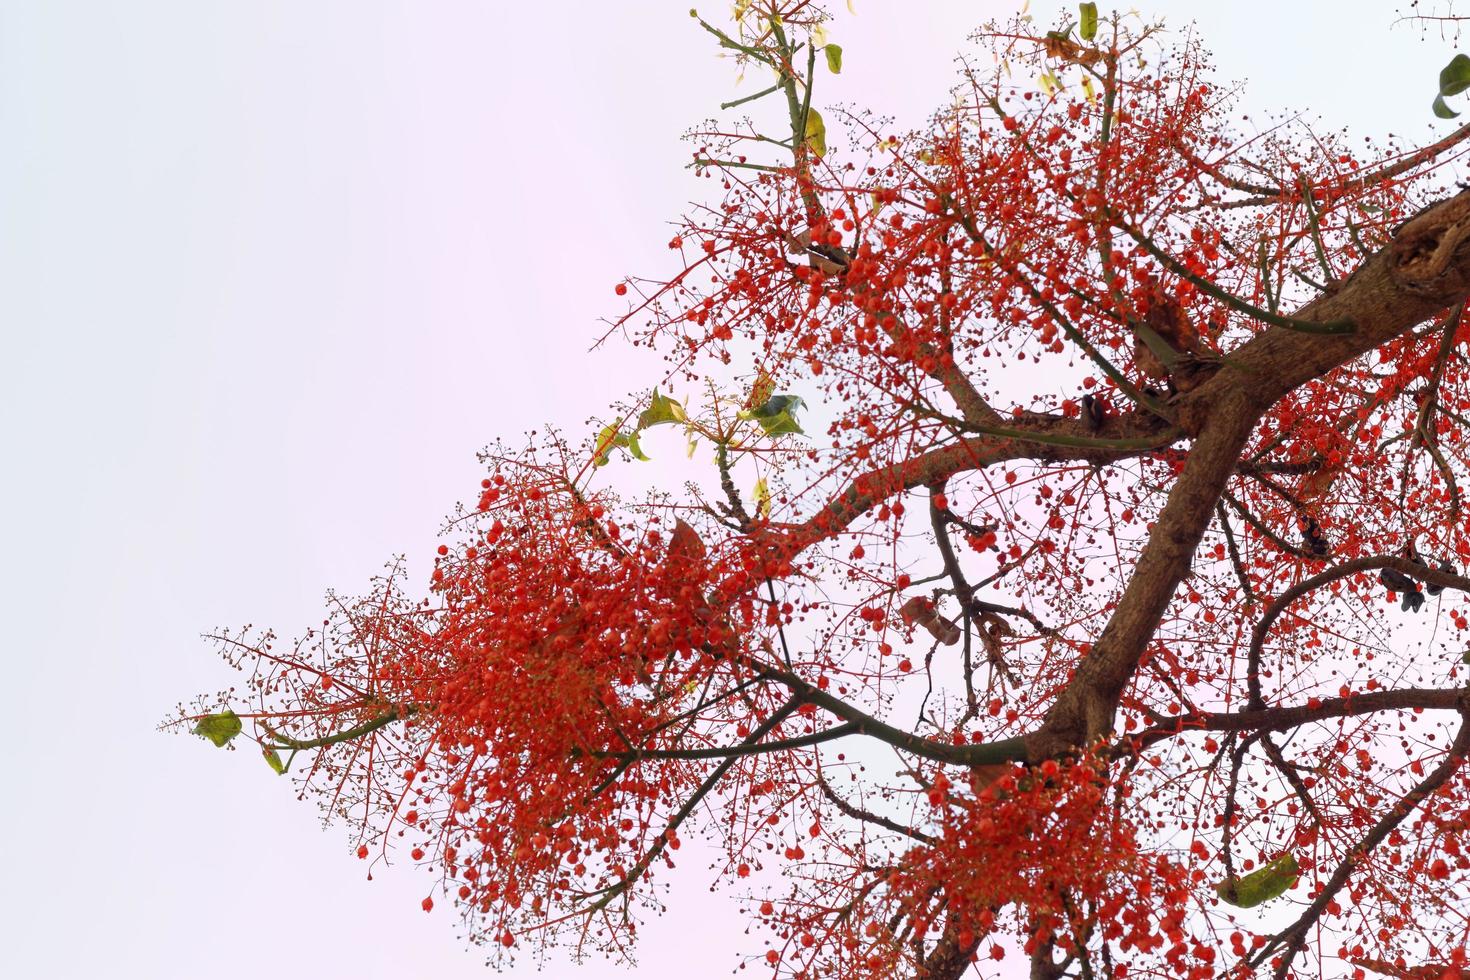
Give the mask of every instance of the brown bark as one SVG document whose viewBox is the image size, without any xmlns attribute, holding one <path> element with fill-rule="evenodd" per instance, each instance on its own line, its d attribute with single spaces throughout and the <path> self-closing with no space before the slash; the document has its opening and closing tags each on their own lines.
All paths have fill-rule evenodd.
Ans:
<svg viewBox="0 0 1470 980">
<path fill-rule="evenodd" d="M 915 980 L 957 980 L 970 970 L 981 940 L 977 937 L 970 937 L 968 943 L 961 943 L 956 933 L 948 927 L 915 974 Z"/>
<path fill-rule="evenodd" d="M 1197 546 L 1255 425 L 1275 402 L 1304 383 L 1324 375 L 1458 303 L 1470 293 L 1470 192 L 1465 192 L 1423 210 L 1400 227 L 1394 241 L 1367 259 L 1349 279 L 1296 313 L 1294 320 L 1321 323 L 1347 319 L 1355 325 L 1353 333 L 1337 335 L 1310 333 L 1279 326 L 1268 329 L 1226 357 L 1220 373 L 1176 401 L 1181 426 L 1195 437 L 1193 446 L 1114 614 L 1037 732 L 1028 738 L 1028 752 L 1033 759 L 1049 757 L 1110 734 L 1119 697 L 1134 673 L 1180 581 L 1187 573 Z"/>
<path fill-rule="evenodd" d="M 1117 609 L 1053 707 L 1042 728 L 1028 745 L 1033 757 L 1051 757 L 1068 748 L 1083 745 L 1111 731 L 1116 706 L 1177 587 L 1190 568 L 1192 557 L 1258 417 L 1238 391 L 1227 390 L 1218 400 L 1209 424 L 1201 431 L 1133 573 Z"/>
</svg>

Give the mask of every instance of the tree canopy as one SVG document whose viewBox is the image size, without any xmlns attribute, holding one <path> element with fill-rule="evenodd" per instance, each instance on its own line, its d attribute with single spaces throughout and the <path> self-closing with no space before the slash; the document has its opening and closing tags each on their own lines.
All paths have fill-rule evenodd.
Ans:
<svg viewBox="0 0 1470 980">
<path fill-rule="evenodd" d="M 831 16 L 812 0 L 738 0 L 730 22 L 693 19 L 756 83 L 694 132 L 693 167 L 720 189 L 678 223 L 668 271 L 616 284 L 621 309 L 603 339 L 658 349 L 667 369 L 587 431 L 493 445 L 478 494 L 450 517 L 424 591 L 394 562 L 362 597 L 332 596 L 326 623 L 291 643 L 251 629 L 213 637 L 247 682 L 181 709 L 172 724 L 223 746 L 249 745 L 351 827 L 359 859 L 421 864 L 432 884 L 423 909 L 451 905 L 498 960 L 551 944 L 626 956 L 683 839 L 708 839 L 754 923 L 750 968 L 793 977 L 1035 977 L 1462 976 L 1470 919 L 1470 698 L 1466 686 L 1470 538 L 1463 495 L 1470 463 L 1470 197 L 1447 176 L 1470 144 L 1468 125 L 1423 148 L 1365 143 L 1291 123 L 1248 129 L 1198 38 L 1084 2 L 1049 30 L 1025 16 L 981 30 L 945 107 L 913 129 L 820 102 L 824 74 L 864 70 L 830 36 Z M 642 459 L 684 447 L 707 476 L 684 487 L 629 492 Z M 1470 77 L 1459 57 L 1444 70 L 1433 111 L 1446 116 Z"/>
</svg>

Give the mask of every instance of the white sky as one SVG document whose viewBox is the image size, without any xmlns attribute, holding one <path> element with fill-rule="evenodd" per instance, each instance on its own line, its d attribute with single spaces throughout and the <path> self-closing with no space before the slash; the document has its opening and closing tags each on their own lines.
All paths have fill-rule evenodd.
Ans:
<svg viewBox="0 0 1470 980">
<path fill-rule="evenodd" d="M 0 0 L 0 450 L 0 545 L 10 773 L 0 808 L 0 974 L 18 977 L 481 977 L 482 956 L 464 948 L 449 914 L 419 912 L 428 876 L 401 866 L 367 883 L 341 829 L 319 830 L 314 809 L 252 756 L 152 730 L 178 700 L 231 682 L 197 634 L 214 626 L 271 625 L 288 636 L 319 622 L 323 590 L 358 591 L 393 553 L 408 553 L 422 578 L 441 517 L 479 481 L 476 449 L 549 421 L 574 431 L 612 400 L 655 381 L 656 360 L 618 349 L 586 353 L 621 275 L 669 272 L 666 223 L 711 187 L 689 177 L 679 133 L 758 81 L 734 89 L 731 68 L 687 15 L 689 0 L 539 3 L 429 0 Z M 1250 78 L 1249 105 L 1305 109 L 1362 134 L 1446 132 L 1428 113 L 1437 73 L 1454 48 L 1392 23 L 1393 4 L 1358 2 L 1160 2 L 1139 6 L 1180 26 L 1196 18 L 1224 76 Z M 818 91 L 817 103 L 855 102 L 917 123 L 946 97 L 951 57 L 978 23 L 1016 8 L 999 0 L 857 0 L 855 18 L 839 2 L 831 39 L 845 46 L 845 73 Z M 722 976 L 757 947 L 689 849 L 671 913 L 644 930 L 639 977 Z M 636 975 L 595 961 L 578 974 L 594 978 Z"/>
</svg>

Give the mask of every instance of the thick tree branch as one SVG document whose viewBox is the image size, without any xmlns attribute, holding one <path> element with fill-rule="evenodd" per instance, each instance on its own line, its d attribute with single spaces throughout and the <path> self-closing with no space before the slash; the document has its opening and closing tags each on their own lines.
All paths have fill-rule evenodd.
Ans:
<svg viewBox="0 0 1470 980">
<path fill-rule="evenodd" d="M 1023 760 L 1026 756 L 1026 744 L 1023 738 L 1011 738 L 983 744 L 957 745 L 925 738 L 888 724 L 792 674 L 771 669 L 770 674 L 802 700 L 816 705 L 854 725 L 854 733 L 875 738 L 902 751 L 940 763 L 975 767 Z"/>
<path fill-rule="evenodd" d="M 686 760 L 721 759 L 788 751 L 820 744 L 857 733 L 859 727 L 851 722 L 826 730 L 806 735 L 768 742 L 686 749 L 633 749 L 621 751 L 573 752 L 573 755 L 589 755 L 595 758 L 632 762 L 647 760 Z"/>
<path fill-rule="evenodd" d="M 1160 718 L 1148 728 L 1124 741 L 1126 751 L 1137 751 L 1155 743 L 1191 731 L 1242 732 L 1286 731 L 1312 722 L 1370 714 L 1390 710 L 1458 710 L 1465 696 L 1465 689 L 1399 689 L 1312 700 L 1308 704 L 1245 710 L 1237 712 L 1205 712 Z"/>
<path fill-rule="evenodd" d="M 1135 671 L 1178 584 L 1189 570 L 1195 551 L 1258 417 L 1244 397 L 1228 389 L 1217 398 L 1215 410 L 1202 430 L 1158 520 L 1114 614 L 1054 704 L 1039 733 L 1032 737 L 1034 758 L 1053 756 L 1111 733 L 1117 702 Z"/>
<path fill-rule="evenodd" d="M 1052 756 L 1110 733 L 1117 704 L 1180 581 L 1188 571 L 1195 550 L 1258 419 L 1280 398 L 1460 302 L 1470 291 L 1470 192 L 1463 192 L 1406 221 L 1393 242 L 1368 259 L 1336 291 L 1309 304 L 1291 317 L 1292 323 L 1352 322 L 1352 333 L 1318 334 L 1277 326 L 1266 330 L 1224 358 L 1225 368 L 1177 401 L 1179 424 L 1197 438 L 1112 618 L 1057 700 L 1040 731 L 1030 737 L 1033 758 Z"/>
</svg>

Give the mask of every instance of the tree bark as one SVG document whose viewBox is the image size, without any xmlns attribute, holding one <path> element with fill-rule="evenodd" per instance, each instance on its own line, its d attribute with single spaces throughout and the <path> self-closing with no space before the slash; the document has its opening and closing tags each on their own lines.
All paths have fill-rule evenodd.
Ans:
<svg viewBox="0 0 1470 980">
<path fill-rule="evenodd" d="M 915 980 L 957 980 L 970 970 L 980 943 L 978 935 L 963 945 L 951 926 L 946 928 L 942 936 L 915 974 Z"/>
<path fill-rule="evenodd" d="M 1470 292 L 1470 190 L 1426 208 L 1400 226 L 1392 242 L 1370 257 L 1349 277 L 1294 314 L 1293 320 L 1315 323 L 1350 320 L 1355 328 L 1351 333 L 1327 335 L 1273 326 L 1228 355 L 1214 377 L 1175 401 L 1180 425 L 1196 440 L 1113 615 L 1038 730 L 1028 738 L 1028 755 L 1035 760 L 1052 757 L 1111 734 L 1118 700 L 1138 666 L 1179 583 L 1189 571 L 1193 555 L 1257 422 L 1280 398 L 1360 356 L 1465 299 Z"/>
</svg>

